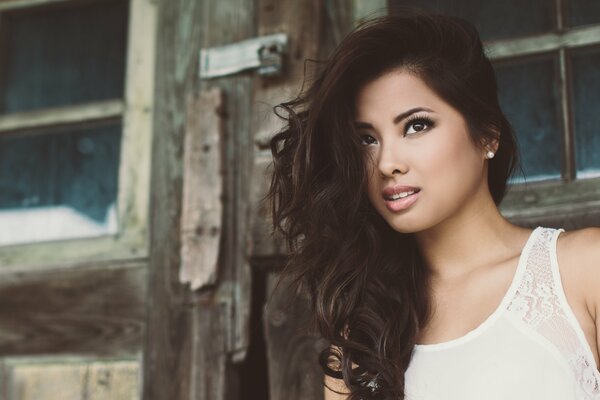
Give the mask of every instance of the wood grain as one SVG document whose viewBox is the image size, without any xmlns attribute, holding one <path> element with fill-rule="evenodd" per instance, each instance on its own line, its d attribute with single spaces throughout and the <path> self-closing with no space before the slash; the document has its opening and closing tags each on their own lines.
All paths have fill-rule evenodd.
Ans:
<svg viewBox="0 0 600 400">
<path fill-rule="evenodd" d="M 328 344 L 324 340 L 307 329 L 310 315 L 306 300 L 287 290 L 288 279 L 283 280 L 275 291 L 275 284 L 278 278 L 278 274 L 270 273 L 268 279 L 268 302 L 265 306 L 264 325 L 266 334 L 269 371 L 270 400 L 278 400 L 323 399 L 323 374 L 318 362 L 318 352 Z"/>
<path fill-rule="evenodd" d="M 93 400 L 131 400 L 139 398 L 139 362 L 127 360 L 111 361 L 80 361 L 56 359 L 52 360 L 24 361 L 6 362 L 5 373 L 8 382 L 0 393 L 0 399 L 5 400 L 78 400 L 82 399 Z"/>
<path fill-rule="evenodd" d="M 140 262 L 109 269 L 105 264 L 78 269 L 34 274 L 3 274 L 0 283 L 0 352 L 1 356 L 70 353 L 120 356 L 140 352 L 145 320 L 146 274 L 145 264 Z"/>
<path fill-rule="evenodd" d="M 250 244 L 248 224 L 248 194 L 251 183 L 247 178 L 251 173 L 252 152 L 245 150 L 252 146 L 250 120 L 252 113 L 251 101 L 254 79 L 251 72 L 206 82 L 198 80 L 198 56 L 200 48 L 230 43 L 254 36 L 254 3 L 241 0 L 225 2 L 182 0 L 159 2 L 157 69 L 152 178 L 151 247 L 148 302 L 148 333 L 145 344 L 145 355 L 143 399 L 182 399 L 207 400 L 236 399 L 236 377 L 233 362 L 243 360 L 248 342 L 250 271 L 247 256 Z M 221 244 L 218 255 L 219 265 L 214 287 L 193 292 L 179 282 L 183 177 L 183 145 L 186 116 L 186 99 L 214 87 L 220 87 L 224 94 L 224 107 L 219 111 L 224 122 L 223 147 L 223 216 Z"/>
<path fill-rule="evenodd" d="M 218 87 L 201 93 L 199 96 L 189 96 L 187 103 L 184 155 L 184 171 L 181 222 L 181 264 L 179 278 L 181 283 L 190 283 L 191 289 L 195 290 L 216 283 L 218 257 L 222 228 L 222 214 L 223 174 L 221 137 L 223 133 L 223 122 L 219 112 L 223 106 L 223 93 Z"/>
</svg>

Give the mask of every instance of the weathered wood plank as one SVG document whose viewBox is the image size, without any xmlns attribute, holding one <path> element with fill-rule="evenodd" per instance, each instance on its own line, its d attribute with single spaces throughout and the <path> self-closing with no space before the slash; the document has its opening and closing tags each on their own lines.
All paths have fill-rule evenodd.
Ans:
<svg viewBox="0 0 600 400">
<path fill-rule="evenodd" d="M 19 355 L 71 353 L 106 355 L 110 356 L 133 354 L 140 352 L 146 311 L 146 263 L 141 262 L 116 266 L 101 264 L 78 269 L 30 274 L 2 274 L 0 281 L 0 356 Z"/>
<path fill-rule="evenodd" d="M 254 36 L 254 3 L 242 0 L 223 2 L 182 0 L 160 2 L 157 55 L 157 70 L 152 179 L 152 220 L 149 307 L 148 332 L 145 347 L 144 385 L 143 394 L 144 399 L 204 399 L 219 400 L 224 397 L 208 397 L 209 395 L 230 397 L 229 384 L 235 381 L 229 361 L 231 353 L 243 356 L 247 341 L 246 327 L 249 313 L 250 271 L 245 257 L 249 233 L 246 227 L 247 203 L 245 193 L 251 183 L 245 177 L 253 153 L 242 150 L 250 140 L 251 94 L 254 80 L 250 74 L 202 82 L 198 82 L 198 53 L 201 48 L 232 42 Z M 185 129 L 185 99 L 210 87 L 220 87 L 225 94 L 224 137 L 223 224 L 222 246 L 219 250 L 219 264 L 216 289 L 195 293 L 179 283 L 181 211 L 183 172 L 183 133 Z M 215 340 L 223 340 L 226 349 L 220 358 L 222 367 L 217 367 L 202 354 L 213 350 Z M 201 330 L 194 321 L 195 312 L 206 312 L 210 315 L 218 311 L 220 318 L 204 317 Z M 220 387 L 204 388 L 202 382 L 211 382 Z"/>
<path fill-rule="evenodd" d="M 298 1 L 290 0 L 259 0 L 259 35 L 281 32 L 289 34 L 289 47 L 285 74 L 278 79 L 263 80 L 256 88 L 254 96 L 255 111 L 254 128 L 255 158 L 253 175 L 254 187 L 251 195 L 252 229 L 254 244 L 252 254 L 255 259 L 265 261 L 286 253 L 285 244 L 279 235 L 271 235 L 271 220 L 269 207 L 263 200 L 270 182 L 270 153 L 267 149 L 271 138 L 282 127 L 282 123 L 273 112 L 273 106 L 293 98 L 300 92 L 306 72 L 308 80 L 316 71 L 314 65 L 306 64 L 305 60 L 322 58 L 335 42 L 335 33 L 339 36 L 349 28 L 347 18 L 331 9 L 332 13 L 326 14 L 327 1 L 317 0 Z M 306 333 L 303 329 L 309 317 L 305 303 L 293 293 L 284 291 L 286 280 L 270 298 L 278 275 L 274 272 L 267 275 L 267 303 L 263 313 L 268 361 L 270 400 L 317 399 L 323 398 L 322 373 L 317 361 L 318 348 L 325 345 L 319 338 Z M 325 17 L 329 25 L 325 28 Z"/>
<path fill-rule="evenodd" d="M 289 281 L 286 277 L 275 291 L 274 287 L 278 277 L 277 273 L 270 273 L 267 282 L 267 296 L 269 300 L 265 307 L 264 322 L 264 327 L 266 334 L 269 371 L 270 400 L 323 399 L 323 374 L 318 362 L 319 351 L 328 345 L 323 339 L 306 329 L 310 316 L 306 300 L 289 291 L 286 286 Z"/>
<path fill-rule="evenodd" d="M 147 314 L 147 331 L 144 347 L 144 362 L 142 398 L 150 400 L 190 400 L 190 372 L 191 368 L 193 308 L 185 306 L 187 293 L 179 282 L 180 218 L 181 213 L 183 134 L 185 127 L 185 97 L 193 88 L 197 52 L 200 47 L 199 37 L 203 18 L 202 2 L 184 0 L 175 2 L 164 0 L 158 3 L 157 46 L 156 70 L 151 178 L 150 251 L 148 295 L 147 299 L 148 309 L 152 311 Z"/>
<path fill-rule="evenodd" d="M 600 206 L 600 178 L 579 179 L 568 183 L 559 183 L 555 181 L 535 182 L 511 186 L 505 198 L 499 207 L 506 217 L 516 218 L 532 218 L 574 213 L 586 209 L 592 211 Z"/>
<path fill-rule="evenodd" d="M 252 255 L 254 259 L 285 254 L 286 246 L 282 237 L 279 233 L 271 234 L 272 226 L 272 221 L 269 203 L 263 199 L 270 183 L 270 174 L 272 171 L 269 167 L 272 160 L 271 152 L 263 151 L 256 151 L 255 156 L 252 179 L 253 183 L 251 198 L 251 206 L 253 210 L 253 219 L 252 230 L 253 246 Z"/>
<path fill-rule="evenodd" d="M 282 122 L 273 112 L 273 106 L 291 99 L 299 93 L 306 72 L 310 75 L 312 68 L 305 69 L 305 60 L 318 58 L 324 50 L 324 46 L 331 46 L 331 37 L 337 29 L 331 28 L 331 23 L 345 24 L 339 31 L 347 29 L 347 22 L 342 17 L 327 15 L 330 29 L 323 29 L 322 23 L 325 17 L 325 6 L 335 6 L 321 0 L 291 1 L 259 0 L 258 5 L 259 21 L 258 34 L 263 35 L 281 32 L 287 33 L 289 37 L 289 48 L 284 67 L 284 75 L 274 79 L 262 79 L 255 89 L 253 101 L 255 109 L 253 122 L 255 153 L 252 179 L 254 183 L 250 196 L 251 224 L 253 243 L 252 256 L 257 258 L 272 256 L 285 253 L 285 245 L 279 235 L 271 235 L 271 220 L 269 206 L 263 200 L 270 182 L 270 172 L 268 168 L 271 161 L 270 153 L 267 149 L 272 136 L 282 128 Z"/>
<path fill-rule="evenodd" d="M 228 387 L 227 382 L 228 367 L 226 337 L 222 328 L 227 325 L 226 319 L 229 314 L 222 308 L 227 307 L 227 303 L 215 304 L 209 303 L 200 306 L 194 316 L 194 339 L 192 385 L 192 392 L 197 399 L 239 399 L 239 397 L 232 393 L 228 395 L 227 390 L 236 390 L 236 387 Z M 207 344 L 208 337 L 210 340 Z"/>
<path fill-rule="evenodd" d="M 80 400 L 85 391 L 86 367 L 81 365 L 59 365 L 26 365 L 14 367 L 12 369 L 8 383 L 8 400 Z"/>
<path fill-rule="evenodd" d="M 207 285 L 214 285 L 216 281 L 218 256 L 222 229 L 222 199 L 223 189 L 221 137 L 223 133 L 223 121 L 219 113 L 223 106 L 223 93 L 218 87 L 209 91 L 201 92 L 199 96 L 188 96 L 184 152 L 184 171 L 181 220 L 181 264 L 179 278 L 182 283 L 190 283 L 191 289 L 195 290 Z"/>
<path fill-rule="evenodd" d="M 245 359 L 249 340 L 250 297 L 251 293 L 251 273 L 249 258 L 252 250 L 251 223 L 252 211 L 249 204 L 253 163 L 253 140 L 252 119 L 254 111 L 252 99 L 256 79 L 252 71 L 217 79 L 199 81 L 200 90 L 204 90 L 213 87 L 220 87 L 225 94 L 224 113 L 225 132 L 224 179 L 224 214 L 221 262 L 221 283 L 216 296 L 230 305 L 225 309 L 229 315 L 225 328 L 227 348 L 231 361 L 237 364 Z M 238 0 L 231 0 L 227 2 L 212 2 L 204 15 L 203 24 L 206 28 L 202 42 L 204 47 L 209 47 L 237 42 L 256 35 L 256 13 L 254 1 Z"/>
<path fill-rule="evenodd" d="M 134 400 L 141 399 L 140 394 L 141 383 L 139 378 L 140 363 L 132 361 L 116 361 L 114 362 L 93 362 L 88 367 L 88 375 L 85 399 L 94 400 Z"/>
<path fill-rule="evenodd" d="M 128 36 L 128 45 L 125 96 L 126 109 L 123 122 L 123 136 L 121 148 L 121 161 L 119 173 L 119 185 L 129 190 L 119 190 L 118 209 L 121 219 L 120 224 L 130 231 L 138 233 L 142 241 L 140 252 L 147 256 L 148 246 L 148 226 L 151 158 L 152 150 L 152 131 L 154 114 L 156 55 L 158 9 L 156 0 L 130 0 Z"/>
<path fill-rule="evenodd" d="M 33 359 L 15 361 L 9 360 L 4 363 L 4 377 L 1 394 L 3 400 L 78 400 L 82 399 L 95 400 L 135 400 L 140 398 L 139 362 L 126 360 L 112 361 L 61 360 Z"/>
<path fill-rule="evenodd" d="M 263 35 L 282 32 L 289 35 L 289 45 L 284 74 L 282 77 L 273 79 L 263 79 L 260 86 L 255 90 L 254 103 L 256 109 L 254 113 L 254 140 L 258 148 L 266 148 L 271 137 L 282 128 L 282 123 L 273 113 L 272 107 L 297 95 L 302 85 L 305 65 L 305 59 L 315 59 L 319 52 L 319 41 L 321 37 L 323 10 L 324 5 L 322 0 L 307 0 L 303 1 L 285 0 L 257 0 L 259 5 L 257 10 L 259 23 L 258 34 Z"/>
<path fill-rule="evenodd" d="M 539 225 L 558 228 L 563 228 L 568 231 L 588 227 L 600 227 L 600 210 L 587 210 L 583 209 L 578 211 L 552 215 L 546 215 L 538 217 L 524 218 L 508 218 L 514 223 L 519 225 L 533 228 Z"/>
</svg>

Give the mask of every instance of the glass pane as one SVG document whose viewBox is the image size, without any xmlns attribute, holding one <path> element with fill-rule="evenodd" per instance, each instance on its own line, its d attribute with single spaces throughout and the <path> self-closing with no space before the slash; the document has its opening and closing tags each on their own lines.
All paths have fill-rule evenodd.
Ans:
<svg viewBox="0 0 600 400">
<path fill-rule="evenodd" d="M 600 1 L 596 0 L 567 0 L 567 7 L 566 18 L 567 26 L 578 26 L 596 23 L 600 23 Z"/>
<path fill-rule="evenodd" d="M 528 182 L 541 180 L 561 178 L 561 141 L 562 129 L 559 117 L 560 103 L 557 72 L 557 60 L 553 57 L 547 56 L 542 58 L 496 63 L 494 66 L 498 82 L 499 101 L 507 117 L 515 130 L 522 159 L 523 171 Z M 523 182 L 522 174 L 518 171 L 509 183 L 518 183 Z"/>
<path fill-rule="evenodd" d="M 600 103 L 600 76 L 598 72 L 600 68 L 600 48 L 597 47 L 574 51 L 571 58 L 572 68 L 572 93 L 573 115 L 574 119 L 576 162 L 577 177 L 582 178 L 600 175 L 600 135 L 598 131 L 600 124 L 600 114 L 598 110 Z"/>
<path fill-rule="evenodd" d="M 123 97 L 127 28 L 127 1 L 111 1 L 78 6 L 44 8 L 36 11 L 16 11 L 3 15 L 4 34 L 6 43 L 1 57 L 5 63 L 2 79 L 3 87 L 0 103 L 0 111 L 6 113 Z"/>
<path fill-rule="evenodd" d="M 94 236 L 117 232 L 115 207 L 117 196 L 121 124 L 113 124 L 105 126 L 64 130 L 57 133 L 0 137 L 0 245 Z"/>
<path fill-rule="evenodd" d="M 396 13 L 394 8 L 401 5 L 414 6 L 428 10 L 461 17 L 473 23 L 477 28 L 483 41 L 488 40 L 516 37 L 553 31 L 556 26 L 556 12 L 554 1 L 544 0 L 532 0 L 526 1 L 516 0 L 491 1 L 487 0 L 390 0 L 390 13 Z"/>
</svg>

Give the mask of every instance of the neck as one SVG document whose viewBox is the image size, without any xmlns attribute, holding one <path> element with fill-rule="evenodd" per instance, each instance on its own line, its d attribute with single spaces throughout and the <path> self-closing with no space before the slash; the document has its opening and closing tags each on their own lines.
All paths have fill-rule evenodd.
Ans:
<svg viewBox="0 0 600 400">
<path fill-rule="evenodd" d="M 432 280 L 441 281 L 451 281 L 465 276 L 479 267 L 503 260 L 520 253 L 523 239 L 530 230 L 516 226 L 502 216 L 488 191 L 484 191 L 488 194 L 487 198 L 476 200 L 469 206 L 462 207 L 461 211 L 440 223 L 425 230 L 415 233 L 415 237 L 426 264 L 431 272 Z"/>
</svg>

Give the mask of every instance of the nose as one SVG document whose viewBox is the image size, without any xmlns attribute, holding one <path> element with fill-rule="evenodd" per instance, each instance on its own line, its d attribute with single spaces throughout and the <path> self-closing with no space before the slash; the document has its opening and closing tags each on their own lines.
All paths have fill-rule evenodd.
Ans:
<svg viewBox="0 0 600 400">
<path fill-rule="evenodd" d="M 380 151 L 378 163 L 378 168 L 383 177 L 391 177 L 395 174 L 406 173 L 408 168 L 405 162 L 406 158 L 400 146 L 389 143 L 380 145 Z"/>
</svg>

